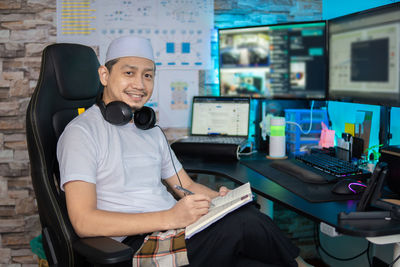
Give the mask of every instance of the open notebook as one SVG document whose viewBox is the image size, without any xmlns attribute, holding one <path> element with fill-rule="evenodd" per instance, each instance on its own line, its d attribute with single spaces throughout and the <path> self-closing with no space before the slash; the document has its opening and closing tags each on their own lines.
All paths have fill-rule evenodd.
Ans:
<svg viewBox="0 0 400 267">
<path fill-rule="evenodd" d="M 249 129 L 250 97 L 226 97 L 204 96 L 196 96 L 193 98 L 192 109 L 192 116 L 190 132 L 190 136 L 179 141 L 182 143 L 233 144 L 243 147 L 246 145 L 248 139 Z"/>
</svg>

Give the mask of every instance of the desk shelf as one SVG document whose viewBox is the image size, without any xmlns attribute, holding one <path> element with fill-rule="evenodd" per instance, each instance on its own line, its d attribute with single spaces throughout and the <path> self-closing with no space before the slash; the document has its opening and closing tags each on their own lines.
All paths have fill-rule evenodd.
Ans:
<svg viewBox="0 0 400 267">
<path fill-rule="evenodd" d="M 302 133 L 298 126 L 291 124 L 286 124 L 286 140 L 287 152 L 294 155 L 298 155 L 304 153 L 305 147 L 311 147 L 317 145 L 319 141 L 322 128 L 321 123 L 322 122 L 328 125 L 328 119 L 326 110 L 312 110 L 312 122 L 310 119 L 310 109 L 285 109 L 285 116 L 286 122 L 294 122 L 301 126 L 304 132 L 307 132 L 310 126 L 311 121 L 312 125 L 311 131 L 307 134 Z"/>
</svg>

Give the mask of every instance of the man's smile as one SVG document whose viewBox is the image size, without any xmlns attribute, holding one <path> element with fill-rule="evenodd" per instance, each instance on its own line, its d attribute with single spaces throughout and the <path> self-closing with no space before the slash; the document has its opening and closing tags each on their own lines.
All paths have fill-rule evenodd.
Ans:
<svg viewBox="0 0 400 267">
<path fill-rule="evenodd" d="M 131 99 L 135 101 L 139 101 L 143 99 L 147 94 L 142 92 L 137 92 L 125 91 L 124 93 Z"/>
</svg>

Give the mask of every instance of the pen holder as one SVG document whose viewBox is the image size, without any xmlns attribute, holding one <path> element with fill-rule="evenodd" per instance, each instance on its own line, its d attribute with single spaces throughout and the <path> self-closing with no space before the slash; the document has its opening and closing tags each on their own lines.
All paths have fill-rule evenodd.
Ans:
<svg viewBox="0 0 400 267">
<path fill-rule="evenodd" d="M 269 154 L 269 158 L 285 158 L 286 156 L 286 150 L 285 123 L 285 118 L 283 117 L 272 117 L 270 120 L 270 131 Z"/>
</svg>

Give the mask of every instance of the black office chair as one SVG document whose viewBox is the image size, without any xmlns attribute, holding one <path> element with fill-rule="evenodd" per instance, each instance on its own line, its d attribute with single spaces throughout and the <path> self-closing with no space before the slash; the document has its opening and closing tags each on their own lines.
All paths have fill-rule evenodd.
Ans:
<svg viewBox="0 0 400 267">
<path fill-rule="evenodd" d="M 36 196 L 42 230 L 43 244 L 47 259 L 51 266 L 88 266 L 93 265 L 98 266 L 112 264 L 120 266 L 132 266 L 133 249 L 108 237 L 81 238 L 76 235 L 69 220 L 67 212 L 64 192 L 59 189 L 59 172 L 56 154 L 56 143 L 68 122 L 78 115 L 78 109 L 92 106 L 98 93 L 102 89 L 97 72 L 99 64 L 96 54 L 90 47 L 76 44 L 54 44 L 43 49 L 42 62 L 39 80 L 29 104 L 27 112 L 26 125 L 28 148 L 31 167 L 31 174 L 33 186 Z"/>
</svg>

